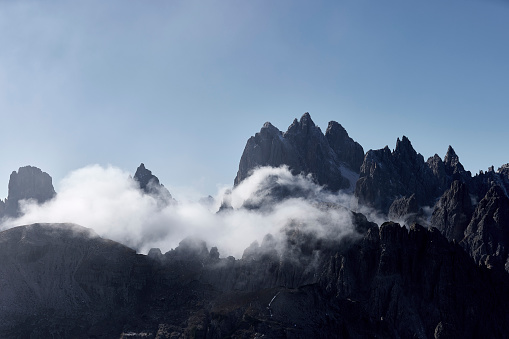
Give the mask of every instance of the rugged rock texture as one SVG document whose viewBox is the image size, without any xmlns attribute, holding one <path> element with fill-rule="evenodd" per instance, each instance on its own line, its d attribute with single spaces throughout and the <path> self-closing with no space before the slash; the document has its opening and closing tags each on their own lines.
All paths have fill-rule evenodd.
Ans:
<svg viewBox="0 0 509 339">
<path fill-rule="evenodd" d="M 464 233 L 469 223 L 473 213 L 472 199 L 466 184 L 456 179 L 452 184 L 450 188 L 441 196 L 434 209 L 431 220 L 431 225 L 435 227 L 442 232 L 447 239 L 454 240 L 459 243 L 464 237 Z"/>
<path fill-rule="evenodd" d="M 352 170 L 358 174 L 364 158 L 364 151 L 361 145 L 356 142 L 351 138 L 349 136 L 346 130 L 338 123 L 332 120 L 328 125 L 325 136 L 330 146 L 336 154 L 340 162 L 344 163 Z"/>
<path fill-rule="evenodd" d="M 495 185 L 489 190 L 484 198 L 479 203 L 476 207 L 472 218 L 465 232 L 465 237 L 461 243 L 476 262 L 503 269 L 504 267 L 509 273 L 509 199 L 501 187 Z"/>
<path fill-rule="evenodd" d="M 490 189 L 494 186 L 498 186 L 504 191 L 505 195 L 509 196 L 509 170 L 508 165 L 504 165 L 495 172 L 493 167 L 490 167 L 488 171 L 484 172 L 482 171 L 478 174 L 474 176 L 470 182 L 469 187 L 470 191 L 474 194 L 477 199 L 478 200 L 482 199 Z"/>
<path fill-rule="evenodd" d="M 144 257 L 139 256 L 133 250 L 112 241 L 101 239 L 91 230 L 72 224 L 35 224 L 13 228 L 0 233 L 0 338 L 29 338 L 110 337 L 119 336 L 124 319 L 133 311 L 130 305 L 136 304 L 147 278 Z"/>
<path fill-rule="evenodd" d="M 409 197 L 414 193 L 416 202 L 420 206 L 432 205 L 436 197 L 440 194 L 438 181 L 433 172 L 424 161 L 423 157 L 414 150 L 408 138 L 404 136 L 400 141 L 399 137 L 396 144 L 396 148 L 392 153 L 387 146 L 380 150 L 372 150 L 368 151 L 364 159 L 361 169 L 360 177 L 356 185 L 355 194 L 358 198 L 360 203 L 373 207 L 387 214 L 393 201 L 402 197 Z"/>
<path fill-rule="evenodd" d="M 11 173 L 8 188 L 8 196 L 5 202 L 4 206 L 0 206 L 0 217 L 3 215 L 13 217 L 19 216 L 19 201 L 31 199 L 39 203 L 43 203 L 53 198 L 56 194 L 52 183 L 52 179 L 46 172 L 42 172 L 39 168 L 30 166 L 19 167 L 18 172 L 14 171 Z M 2 208 L 4 213 L 2 215 Z"/>
<path fill-rule="evenodd" d="M 468 181 L 471 177 L 471 173 L 466 171 L 463 166 L 460 162 L 458 156 L 454 150 L 450 145 L 444 158 L 444 165 L 447 176 L 448 174 L 454 180 Z"/>
<path fill-rule="evenodd" d="M 414 223 L 420 223 L 425 222 L 425 218 L 423 209 L 419 206 L 415 198 L 415 194 L 413 194 L 409 197 L 404 197 L 394 200 L 390 206 L 388 216 L 390 220 L 399 220 L 403 221 L 406 225 L 410 225 Z"/>
<path fill-rule="evenodd" d="M 137 169 L 134 176 L 134 180 L 138 183 L 140 188 L 147 194 L 154 196 L 160 202 L 164 205 L 170 204 L 176 202 L 172 197 L 169 191 L 160 183 L 158 178 L 149 170 L 145 168 L 145 166 L 142 162 Z"/>
<path fill-rule="evenodd" d="M 30 337 L 35 338 L 108 338 L 112 337 L 177 338 L 290 338 L 335 338 L 339 337 L 358 338 L 441 338 L 448 335 L 464 338 L 504 338 L 509 328 L 509 288 L 507 273 L 490 270 L 474 263 L 461 247 L 446 240 L 438 230 L 414 225 L 409 230 L 394 223 L 386 223 L 379 228 L 358 214 L 353 214 L 353 233 L 339 239 L 323 238 L 301 231 L 296 224 L 286 228 L 282 235 L 267 235 L 261 245 L 253 244 L 246 250 L 242 259 L 230 257 L 221 259 L 216 247 L 208 251 L 205 242 L 192 238 L 184 239 L 177 248 L 163 255 L 158 249 L 152 249 L 148 256 L 137 255 L 131 250 L 119 244 L 99 238 L 87 229 L 72 225 L 34 225 L 19 227 L 0 233 L 1 283 L 0 333 L 2 338 Z"/>
<path fill-rule="evenodd" d="M 432 157 L 428 158 L 427 162 L 427 166 L 431 169 L 435 178 L 437 179 L 438 191 L 443 192 L 449 188 L 452 179 L 448 176 L 446 171 L 446 167 L 444 163 L 440 157 L 436 154 Z"/>
<path fill-rule="evenodd" d="M 319 185 L 326 185 L 328 189 L 335 191 L 342 189 L 353 188 L 357 177 L 359 160 L 363 155 L 362 147 L 350 138 L 346 132 L 339 124 L 331 122 L 325 136 L 311 119 L 309 113 L 305 113 L 298 122 L 296 118 L 284 134 L 270 123 L 266 123 L 259 132 L 248 140 L 239 164 L 239 169 L 235 181 L 235 186 L 249 176 L 252 170 L 261 166 L 267 166 L 278 167 L 286 164 L 294 174 L 311 174 Z"/>
</svg>

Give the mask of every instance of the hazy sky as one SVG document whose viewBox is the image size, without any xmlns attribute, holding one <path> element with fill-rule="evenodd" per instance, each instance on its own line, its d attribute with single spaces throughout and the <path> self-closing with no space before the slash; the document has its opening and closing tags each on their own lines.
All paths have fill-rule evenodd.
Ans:
<svg viewBox="0 0 509 339">
<path fill-rule="evenodd" d="M 215 193 L 217 185 L 232 185 L 245 143 L 268 120 L 284 132 L 294 119 L 307 111 L 324 132 L 330 120 L 338 121 L 365 150 L 395 146 L 396 138 L 406 135 L 425 158 L 437 153 L 443 158 L 449 144 L 454 147 L 466 169 L 475 172 L 509 162 L 508 142 L 509 104 L 509 2 L 500 0 L 350 1 L 240 1 L 0 1 L 0 198 L 6 197 L 9 174 L 21 166 L 34 165 L 51 174 L 58 192 L 61 179 L 71 171 L 90 164 L 113 165 L 132 173 L 142 161 L 177 198 L 195 192 L 205 195 Z"/>
</svg>

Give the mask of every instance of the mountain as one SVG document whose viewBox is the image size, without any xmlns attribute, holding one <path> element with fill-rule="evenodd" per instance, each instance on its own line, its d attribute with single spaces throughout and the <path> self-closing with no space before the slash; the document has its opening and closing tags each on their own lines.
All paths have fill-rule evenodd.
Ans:
<svg viewBox="0 0 509 339">
<path fill-rule="evenodd" d="M 406 136 L 397 139 L 395 149 L 383 148 L 365 153 L 338 122 L 330 122 L 324 135 L 306 113 L 283 133 L 269 123 L 248 140 L 240 161 L 234 188 L 225 193 L 217 218 L 244 215 L 267 215 L 277 209 L 278 205 L 304 201 L 322 214 L 315 218 L 296 219 L 291 213 L 284 219 L 278 217 L 279 231 L 251 244 L 239 258 L 222 257 L 218 249 L 195 237 L 184 238 L 176 248 L 164 253 L 156 247 L 144 256 L 123 245 L 100 237 L 89 229 L 73 224 L 36 224 L 20 226 L 0 232 L 0 338 L 11 338 L 369 338 L 506 338 L 509 330 L 509 164 L 473 175 L 464 168 L 453 148 L 449 147 L 443 159 L 436 154 L 425 161 Z M 0 207 L 0 213 L 21 200 L 31 198 L 43 203 L 55 195 L 47 174 L 37 169 L 14 171 L 9 184 L 9 197 Z M 154 174 L 141 163 L 133 178 L 141 191 L 156 198 L 163 208 L 175 200 Z M 255 187 L 240 207 L 232 207 L 232 199 L 242 183 Z M 353 212 L 340 204 L 346 198 L 359 201 L 358 209 Z M 330 227 L 319 230 L 320 218 L 331 219 Z M 367 218 L 373 215 L 388 220 L 378 225 Z"/>
<path fill-rule="evenodd" d="M 142 162 L 137 169 L 133 178 L 138 184 L 140 189 L 146 194 L 150 195 L 157 199 L 160 204 L 164 206 L 165 205 L 171 204 L 176 202 L 170 193 L 159 180 L 150 170 L 146 169 L 145 165 Z"/>
<path fill-rule="evenodd" d="M 443 188 L 440 184 L 441 179 L 420 154 L 415 151 L 409 139 L 404 136 L 400 141 L 398 137 L 395 150 L 391 152 L 388 147 L 378 150 L 371 150 L 366 153 L 360 172 L 360 177 L 356 184 L 355 195 L 361 203 L 386 213 L 390 210 L 393 203 L 402 197 L 408 198 L 413 195 L 418 206 L 432 205 L 435 199 L 440 195 Z M 443 167 L 440 159 L 437 168 Z"/>
<path fill-rule="evenodd" d="M 284 237 L 267 235 L 261 245 L 255 243 L 246 250 L 242 258 L 220 258 L 217 248 L 208 249 L 204 242 L 193 238 L 184 239 L 177 248 L 164 254 L 154 248 L 148 256 L 140 255 L 122 245 L 99 237 L 87 228 L 68 224 L 37 224 L 18 227 L 0 233 L 0 247 L 2 286 L 0 290 L 0 332 L 3 338 L 29 337 L 34 338 L 142 338 L 252 338 L 257 337 L 280 338 L 340 337 L 417 338 L 483 337 L 503 338 L 509 329 L 509 287 L 506 276 L 475 264 L 460 246 L 448 242 L 437 230 L 414 226 L 408 229 L 392 222 L 379 227 L 359 215 L 352 215 L 355 227 L 350 236 L 339 239 L 321 239 L 309 233 L 303 233 L 290 224 L 284 231 Z"/>
<path fill-rule="evenodd" d="M 358 176 L 360 164 L 364 154 L 362 147 L 350 137 L 341 125 L 335 122 L 330 123 L 324 136 L 319 127 L 314 124 L 309 113 L 305 113 L 300 120 L 295 119 L 284 134 L 267 121 L 261 130 L 248 140 L 241 158 L 237 175 L 234 181 L 235 185 L 239 184 L 250 175 L 253 170 L 262 166 L 278 167 L 286 164 L 294 174 L 311 174 L 318 184 L 327 186 L 329 190 L 336 191 L 342 189 L 353 189 Z"/>
<path fill-rule="evenodd" d="M 121 331 L 120 322 L 132 311 L 131 304 L 140 298 L 146 277 L 143 259 L 132 250 L 113 241 L 102 239 L 89 229 L 71 224 L 34 224 L 12 228 L 0 233 L 0 255 L 1 259 L 0 272 L 2 288 L 0 290 L 0 337 L 5 338 L 94 337 L 96 333 L 104 338 L 117 335 Z"/>
<path fill-rule="evenodd" d="M 20 215 L 19 202 L 22 200 L 35 200 L 36 202 L 41 204 L 53 198 L 56 194 L 52 183 L 52 177 L 47 173 L 40 170 L 39 168 L 31 166 L 27 166 L 23 167 L 20 167 L 17 172 L 13 171 L 10 176 L 8 187 L 8 198 L 4 201 L 0 201 L 0 219 L 2 216 L 15 217 Z"/>
<path fill-rule="evenodd" d="M 362 147 L 349 138 L 345 130 L 336 122 L 330 122 L 325 137 L 306 112 L 299 121 L 295 120 L 285 134 L 267 122 L 261 131 L 249 139 L 241 158 L 235 183 L 238 184 L 247 177 L 252 170 L 259 166 L 287 166 L 295 173 L 312 174 L 318 184 L 333 190 L 348 188 L 345 182 L 350 181 L 350 188 L 355 187 L 354 194 L 360 205 L 370 207 L 390 220 L 402 221 L 407 225 L 418 223 L 436 227 L 448 240 L 457 242 L 478 262 L 509 271 L 509 242 L 505 199 L 509 198 L 509 163 L 495 171 L 493 167 L 472 177 L 470 172 L 466 171 L 453 147 L 449 146 L 443 160 L 436 154 L 426 161 L 413 147 L 406 135 L 397 140 L 395 149 L 391 151 L 387 146 L 382 149 L 368 151 L 360 163 Z M 312 193 L 300 190 L 301 186 L 279 185 L 276 179 L 262 187 L 264 199 L 257 202 L 247 201 L 244 207 L 261 208 L 289 196 L 295 196 L 308 199 Z M 350 180 L 345 179 L 346 168 L 359 172 L 359 178 L 346 175 Z"/>
</svg>

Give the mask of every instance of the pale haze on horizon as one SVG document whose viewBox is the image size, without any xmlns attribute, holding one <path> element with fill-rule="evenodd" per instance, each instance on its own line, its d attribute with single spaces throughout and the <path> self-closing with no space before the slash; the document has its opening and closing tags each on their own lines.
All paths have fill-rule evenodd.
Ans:
<svg viewBox="0 0 509 339">
<path fill-rule="evenodd" d="M 444 1 L 272 1 L 153 1 L 149 2 L 101 1 L 74 2 L 50 1 L 0 2 L 0 131 L 2 158 L 0 165 L 0 198 L 5 198 L 10 173 L 22 166 L 33 165 L 50 174 L 58 193 L 60 181 L 72 171 L 94 164 L 115 166 L 133 174 L 142 161 L 176 197 L 214 195 L 221 186 L 232 185 L 246 141 L 268 121 L 283 131 L 306 111 L 324 133 L 330 119 L 339 122 L 364 149 L 394 148 L 397 138 L 406 135 L 425 159 L 437 153 L 443 158 L 449 145 L 453 146 L 463 165 L 474 174 L 493 165 L 495 169 L 509 162 L 507 131 L 509 124 L 509 3 L 505 1 L 458 0 Z"/>
</svg>

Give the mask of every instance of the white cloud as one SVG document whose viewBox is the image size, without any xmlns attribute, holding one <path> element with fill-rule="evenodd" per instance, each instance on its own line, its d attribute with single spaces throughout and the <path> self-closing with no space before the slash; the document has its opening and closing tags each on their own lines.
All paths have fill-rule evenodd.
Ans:
<svg viewBox="0 0 509 339">
<path fill-rule="evenodd" d="M 264 236 L 268 233 L 278 236 L 281 230 L 291 222 L 298 225 L 303 230 L 324 237 L 340 237 L 353 231 L 350 214 L 344 209 L 323 209 L 316 202 L 321 201 L 350 204 L 349 196 L 326 194 L 307 177 L 291 175 L 287 168 L 260 168 L 231 192 L 232 203 L 235 209 L 222 213 L 218 213 L 208 205 L 197 202 L 183 202 L 161 208 L 154 197 L 142 193 L 128 173 L 114 167 L 104 167 L 93 165 L 72 172 L 60 183 L 60 190 L 54 199 L 42 205 L 27 201 L 22 204 L 23 216 L 17 219 L 4 221 L 3 228 L 38 222 L 56 223 L 69 222 L 91 228 L 101 236 L 120 242 L 145 253 L 152 247 L 159 247 L 164 252 L 176 247 L 181 240 L 187 236 L 196 236 L 206 241 L 209 247 L 217 246 L 222 256 L 232 255 L 239 258 L 245 249 L 254 241 L 261 242 Z M 271 201 L 271 209 L 250 209 L 241 208 L 244 202 L 263 199 L 268 180 L 272 183 L 298 188 L 305 192 L 312 192 L 314 198 L 291 197 L 281 202 Z M 221 202 L 225 189 L 219 191 L 215 201 Z"/>
</svg>

